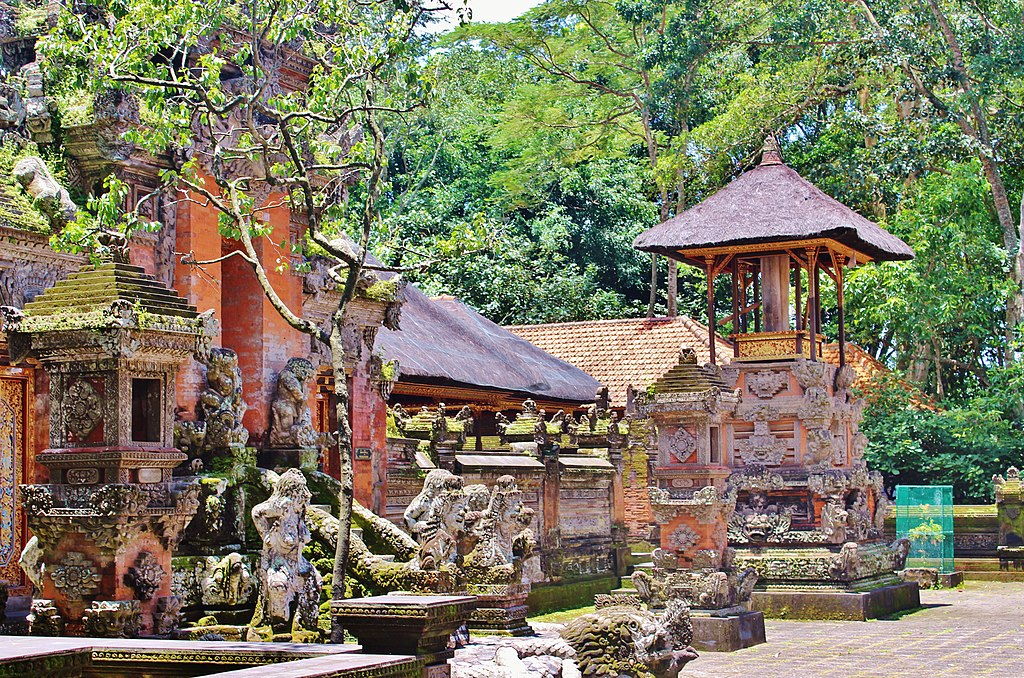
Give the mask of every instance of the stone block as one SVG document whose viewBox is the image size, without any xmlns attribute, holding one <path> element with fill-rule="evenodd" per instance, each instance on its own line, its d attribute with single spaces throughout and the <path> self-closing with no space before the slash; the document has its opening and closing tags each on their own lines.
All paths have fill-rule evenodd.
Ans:
<svg viewBox="0 0 1024 678">
<path fill-rule="evenodd" d="M 730 652 L 761 644 L 766 642 L 764 615 L 760 612 L 744 612 L 737 615 L 721 616 L 691 610 L 690 618 L 693 628 L 693 647 L 700 651 Z"/>
<path fill-rule="evenodd" d="M 751 605 L 753 610 L 762 612 L 766 618 L 861 621 L 888 616 L 897 612 L 920 608 L 920 596 L 917 584 L 905 582 L 861 593 L 821 590 L 788 590 L 756 591 L 752 594 Z"/>
<path fill-rule="evenodd" d="M 466 622 L 477 601 L 474 596 L 417 595 L 391 594 L 380 596 L 331 602 L 331 615 L 343 628 L 356 637 L 367 653 L 414 655 L 425 658 L 427 665 L 444 663 L 455 654 L 447 646 L 450 635 Z"/>
</svg>

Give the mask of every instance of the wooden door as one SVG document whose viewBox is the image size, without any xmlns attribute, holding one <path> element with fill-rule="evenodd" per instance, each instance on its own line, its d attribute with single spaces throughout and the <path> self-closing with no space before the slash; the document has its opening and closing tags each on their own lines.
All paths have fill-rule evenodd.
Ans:
<svg viewBox="0 0 1024 678">
<path fill-rule="evenodd" d="M 0 367 L 0 578 L 14 585 L 13 594 L 26 583 L 18 562 L 24 543 L 27 529 L 18 498 L 18 486 L 25 481 L 31 435 L 29 427 L 30 383 L 28 370 Z"/>
</svg>

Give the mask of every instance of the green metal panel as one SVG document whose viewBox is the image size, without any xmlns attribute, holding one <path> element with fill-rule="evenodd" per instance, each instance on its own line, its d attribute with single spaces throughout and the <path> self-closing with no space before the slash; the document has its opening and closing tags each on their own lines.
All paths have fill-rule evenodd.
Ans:
<svg viewBox="0 0 1024 678">
<path fill-rule="evenodd" d="M 906 567 L 936 568 L 941 573 L 953 572 L 954 539 L 952 486 L 902 486 L 897 486 L 896 499 L 896 537 L 909 539 L 911 546 Z"/>
</svg>

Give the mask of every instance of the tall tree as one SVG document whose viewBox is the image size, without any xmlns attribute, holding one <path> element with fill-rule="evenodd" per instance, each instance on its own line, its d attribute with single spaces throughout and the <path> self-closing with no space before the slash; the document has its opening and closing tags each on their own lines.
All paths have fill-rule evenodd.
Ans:
<svg viewBox="0 0 1024 678">
<path fill-rule="evenodd" d="M 353 491 L 349 405 L 342 338 L 345 309 L 367 272 L 381 269 L 367 261 L 367 251 L 379 223 L 378 198 L 387 164 L 384 127 L 389 119 L 422 105 L 429 90 L 410 54 L 415 28 L 444 3 L 409 0 L 209 0 L 202 2 L 171 0 L 97 0 L 87 5 L 70 4 L 61 11 L 57 27 L 39 44 L 42 51 L 76 85 L 94 93 L 116 90 L 139 101 L 141 121 L 129 139 L 145 150 L 172 158 L 162 178 L 169 191 L 182 191 L 186 198 L 217 209 L 222 233 L 241 244 L 222 258 L 237 257 L 250 266 L 271 305 L 290 326 L 322 343 L 331 354 L 336 397 L 337 435 L 341 462 L 340 527 L 333 577 L 333 598 L 344 597 Z M 329 275 L 341 288 L 341 298 L 326 330 L 291 310 L 272 285 L 257 243 L 269 234 L 262 216 L 275 207 L 287 207 L 305 226 L 305 248 L 330 260 Z M 283 71 L 289 63 L 302 63 L 310 74 L 299 86 L 289 85 Z M 333 629 L 333 638 L 340 642 L 340 628 Z"/>
<path fill-rule="evenodd" d="M 858 0 L 863 30 L 877 39 L 880 67 L 901 73 L 915 101 L 906 103 L 906 112 L 938 123 L 951 122 L 960 130 L 965 145 L 974 150 L 989 185 L 1010 266 L 1009 274 L 1016 287 L 1010 303 L 1006 305 L 1007 359 L 1014 359 L 1013 334 L 1024 314 L 1024 240 L 1020 236 L 1005 179 L 1006 135 L 1021 135 L 1024 83 L 1024 6 L 1016 0 L 996 0 L 984 3 L 962 2 L 955 0 L 911 0 L 905 3 L 886 0 Z M 1024 194 L 1020 210 L 1024 216 Z"/>
</svg>

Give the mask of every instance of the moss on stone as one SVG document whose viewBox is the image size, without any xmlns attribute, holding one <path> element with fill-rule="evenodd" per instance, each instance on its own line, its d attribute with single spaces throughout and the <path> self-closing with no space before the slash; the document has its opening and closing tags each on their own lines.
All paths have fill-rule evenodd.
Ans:
<svg viewBox="0 0 1024 678">
<path fill-rule="evenodd" d="M 399 285 L 397 281 L 391 280 L 378 280 L 363 291 L 361 296 L 366 299 L 386 303 L 397 301 L 399 289 Z"/>
</svg>

